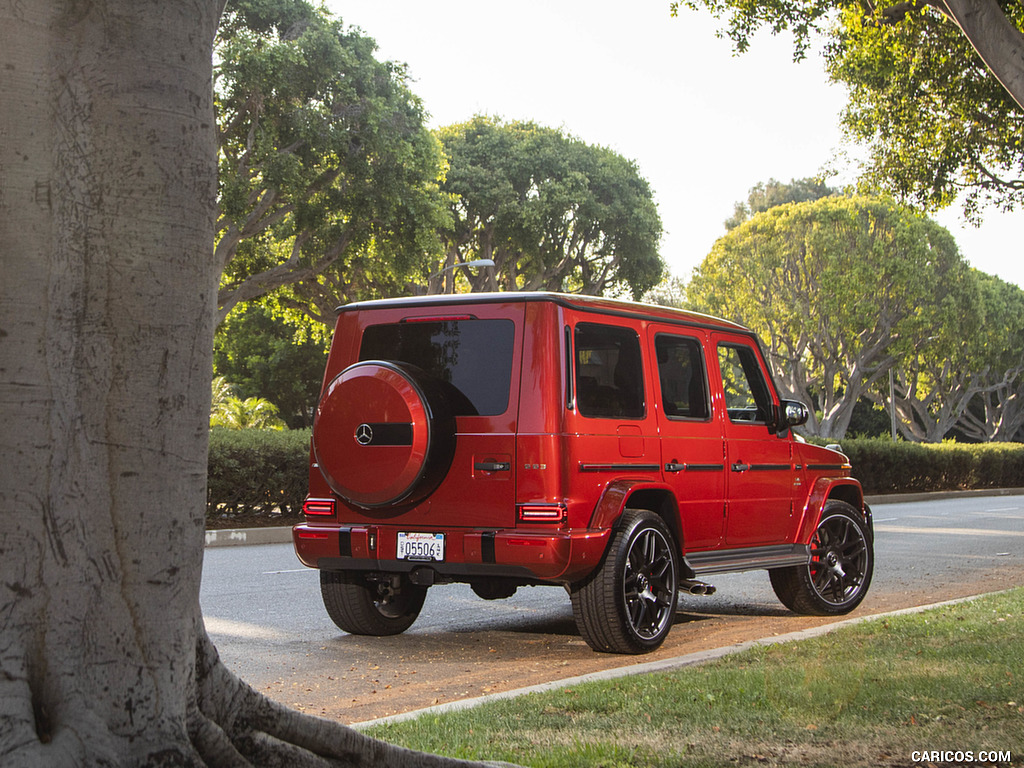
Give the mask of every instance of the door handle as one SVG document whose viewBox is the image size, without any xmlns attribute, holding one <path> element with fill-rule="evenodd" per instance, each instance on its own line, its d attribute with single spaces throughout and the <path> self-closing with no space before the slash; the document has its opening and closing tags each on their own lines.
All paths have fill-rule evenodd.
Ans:
<svg viewBox="0 0 1024 768">
<path fill-rule="evenodd" d="M 747 464 L 739 463 L 733 463 L 731 467 L 732 471 L 741 473 L 750 470 L 751 466 Z"/>
<path fill-rule="evenodd" d="M 511 467 L 511 462 L 506 462 L 494 461 L 488 462 L 478 462 L 474 463 L 474 470 L 479 471 L 493 472 L 506 471 L 510 471 Z"/>
<path fill-rule="evenodd" d="M 674 473 L 683 471 L 687 468 L 685 464 L 672 462 L 673 463 L 666 463 L 664 466 L 664 472 Z"/>
</svg>

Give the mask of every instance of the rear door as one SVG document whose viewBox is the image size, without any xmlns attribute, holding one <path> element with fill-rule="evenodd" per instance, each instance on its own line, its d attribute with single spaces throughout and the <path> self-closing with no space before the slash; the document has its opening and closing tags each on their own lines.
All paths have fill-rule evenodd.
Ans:
<svg viewBox="0 0 1024 768">
<path fill-rule="evenodd" d="M 653 352 L 651 359 L 657 362 L 658 389 L 655 400 L 661 441 L 661 463 L 664 479 L 672 487 L 679 504 L 684 550 L 688 552 L 719 547 L 723 536 L 725 517 L 725 468 L 724 443 L 721 424 L 712 417 L 708 370 L 705 356 L 706 334 L 698 329 L 682 330 L 676 327 L 654 325 L 649 328 L 649 344 Z"/>
<path fill-rule="evenodd" d="M 368 327 L 363 336 L 359 359 L 391 359 L 416 366 L 445 388 L 448 404 L 454 412 L 456 427 L 454 456 L 444 480 L 425 502 L 403 513 L 401 522 L 408 525 L 506 528 L 515 526 L 515 442 L 521 360 L 523 304 L 475 304 L 470 311 L 443 312 L 440 307 L 429 307 L 403 316 L 397 321 Z"/>
<path fill-rule="evenodd" d="M 615 318 L 585 316 L 585 320 L 575 323 L 572 329 L 572 344 L 574 360 L 574 387 L 576 411 L 569 420 L 571 451 L 569 462 L 579 474 L 574 483 L 582 499 L 597 500 L 613 479 L 660 480 L 659 453 L 656 422 L 649 406 L 650 383 L 643 363 L 641 326 L 639 322 L 614 323 Z"/>
<path fill-rule="evenodd" d="M 720 388 L 722 399 L 719 404 L 726 445 L 726 495 L 727 501 L 726 546 L 731 548 L 784 543 L 791 538 L 794 522 L 792 498 L 794 477 L 791 440 L 771 433 L 767 426 L 771 409 L 777 405 L 761 356 L 750 337 L 714 332 L 712 339 L 717 354 L 714 363 L 719 372 L 714 384 Z"/>
</svg>

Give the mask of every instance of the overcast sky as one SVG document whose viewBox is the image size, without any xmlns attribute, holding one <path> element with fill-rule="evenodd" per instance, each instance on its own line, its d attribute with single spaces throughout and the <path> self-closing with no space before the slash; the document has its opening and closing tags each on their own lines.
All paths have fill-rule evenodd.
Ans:
<svg viewBox="0 0 1024 768">
<path fill-rule="evenodd" d="M 827 84 L 820 58 L 813 54 L 800 64 L 793 64 L 790 39 L 761 35 L 743 56 L 733 56 L 729 42 L 715 37 L 711 16 L 690 12 L 672 19 L 668 0 L 586 0 L 520 0 L 516 3 L 458 0 L 437 3 L 420 0 L 327 0 L 328 7 L 347 24 L 357 26 L 379 43 L 378 58 L 407 63 L 413 92 L 423 99 L 432 128 L 462 122 L 479 113 L 560 128 L 589 144 L 606 146 L 633 161 L 652 186 L 665 230 L 661 251 L 673 274 L 687 279 L 724 231 L 723 223 L 755 184 L 773 178 L 783 181 L 815 175 L 825 166 L 837 164 L 844 174 L 832 180 L 834 186 L 854 178 L 842 144 L 837 115 L 846 101 L 843 88 Z M 959 208 L 932 216 L 954 234 L 963 254 L 973 266 L 1024 287 L 1024 213 L 1005 215 L 989 212 L 981 229 L 963 224 Z"/>
</svg>

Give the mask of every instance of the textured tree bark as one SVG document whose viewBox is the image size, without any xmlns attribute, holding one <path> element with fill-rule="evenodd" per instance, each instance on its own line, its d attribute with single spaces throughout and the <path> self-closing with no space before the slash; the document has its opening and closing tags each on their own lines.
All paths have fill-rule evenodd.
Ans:
<svg viewBox="0 0 1024 768">
<path fill-rule="evenodd" d="M 209 264 L 214 192 L 209 57 L 218 4 L 208 3 L 3 3 L 3 77 L 0 81 L 3 281 L 0 296 L 0 374 L 3 410 L 0 565 L 0 699 L 0 751 L 18 765 L 116 765 L 172 748 L 187 762 L 187 690 L 194 687 L 194 639 L 201 626 L 196 597 L 201 563 L 203 521 L 195 502 L 203 497 L 204 407 L 215 274 Z"/>
<path fill-rule="evenodd" d="M 1014 26 L 996 0 L 940 0 L 939 5 L 961 29 L 981 58 L 1017 104 L 1024 110 L 1024 34 Z"/>
<path fill-rule="evenodd" d="M 258 695 L 223 668 L 203 628 L 198 599 L 202 561 L 212 344 L 218 272 L 213 255 L 216 154 L 211 87 L 212 43 L 223 0 L 0 0 L 0 764 L 22 768 L 78 766 L 450 766 L 458 761 L 419 755 L 366 738 L 349 729 L 287 711 Z"/>
</svg>

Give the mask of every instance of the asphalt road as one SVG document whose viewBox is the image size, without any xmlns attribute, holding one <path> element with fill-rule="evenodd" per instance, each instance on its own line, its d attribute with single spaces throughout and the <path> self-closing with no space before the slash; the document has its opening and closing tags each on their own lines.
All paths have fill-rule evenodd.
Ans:
<svg viewBox="0 0 1024 768">
<path fill-rule="evenodd" d="M 773 594 L 765 571 L 725 575 L 711 579 L 719 591 L 711 597 L 681 597 L 676 624 L 661 650 L 638 658 L 593 653 L 580 637 L 574 625 L 568 596 L 561 588 L 523 588 L 509 600 L 483 601 L 462 584 L 433 587 L 417 623 L 403 635 L 387 638 L 355 637 L 336 629 L 320 602 L 318 574 L 300 566 L 289 544 L 206 549 L 201 600 L 208 630 L 227 665 L 255 688 L 295 708 L 347 722 L 357 722 L 441 703 L 709 649 L 828 623 L 828 619 L 797 616 L 784 609 Z M 970 497 L 875 505 L 876 567 L 871 592 L 854 615 L 866 615 L 1024 585 L 1024 496 Z"/>
</svg>

